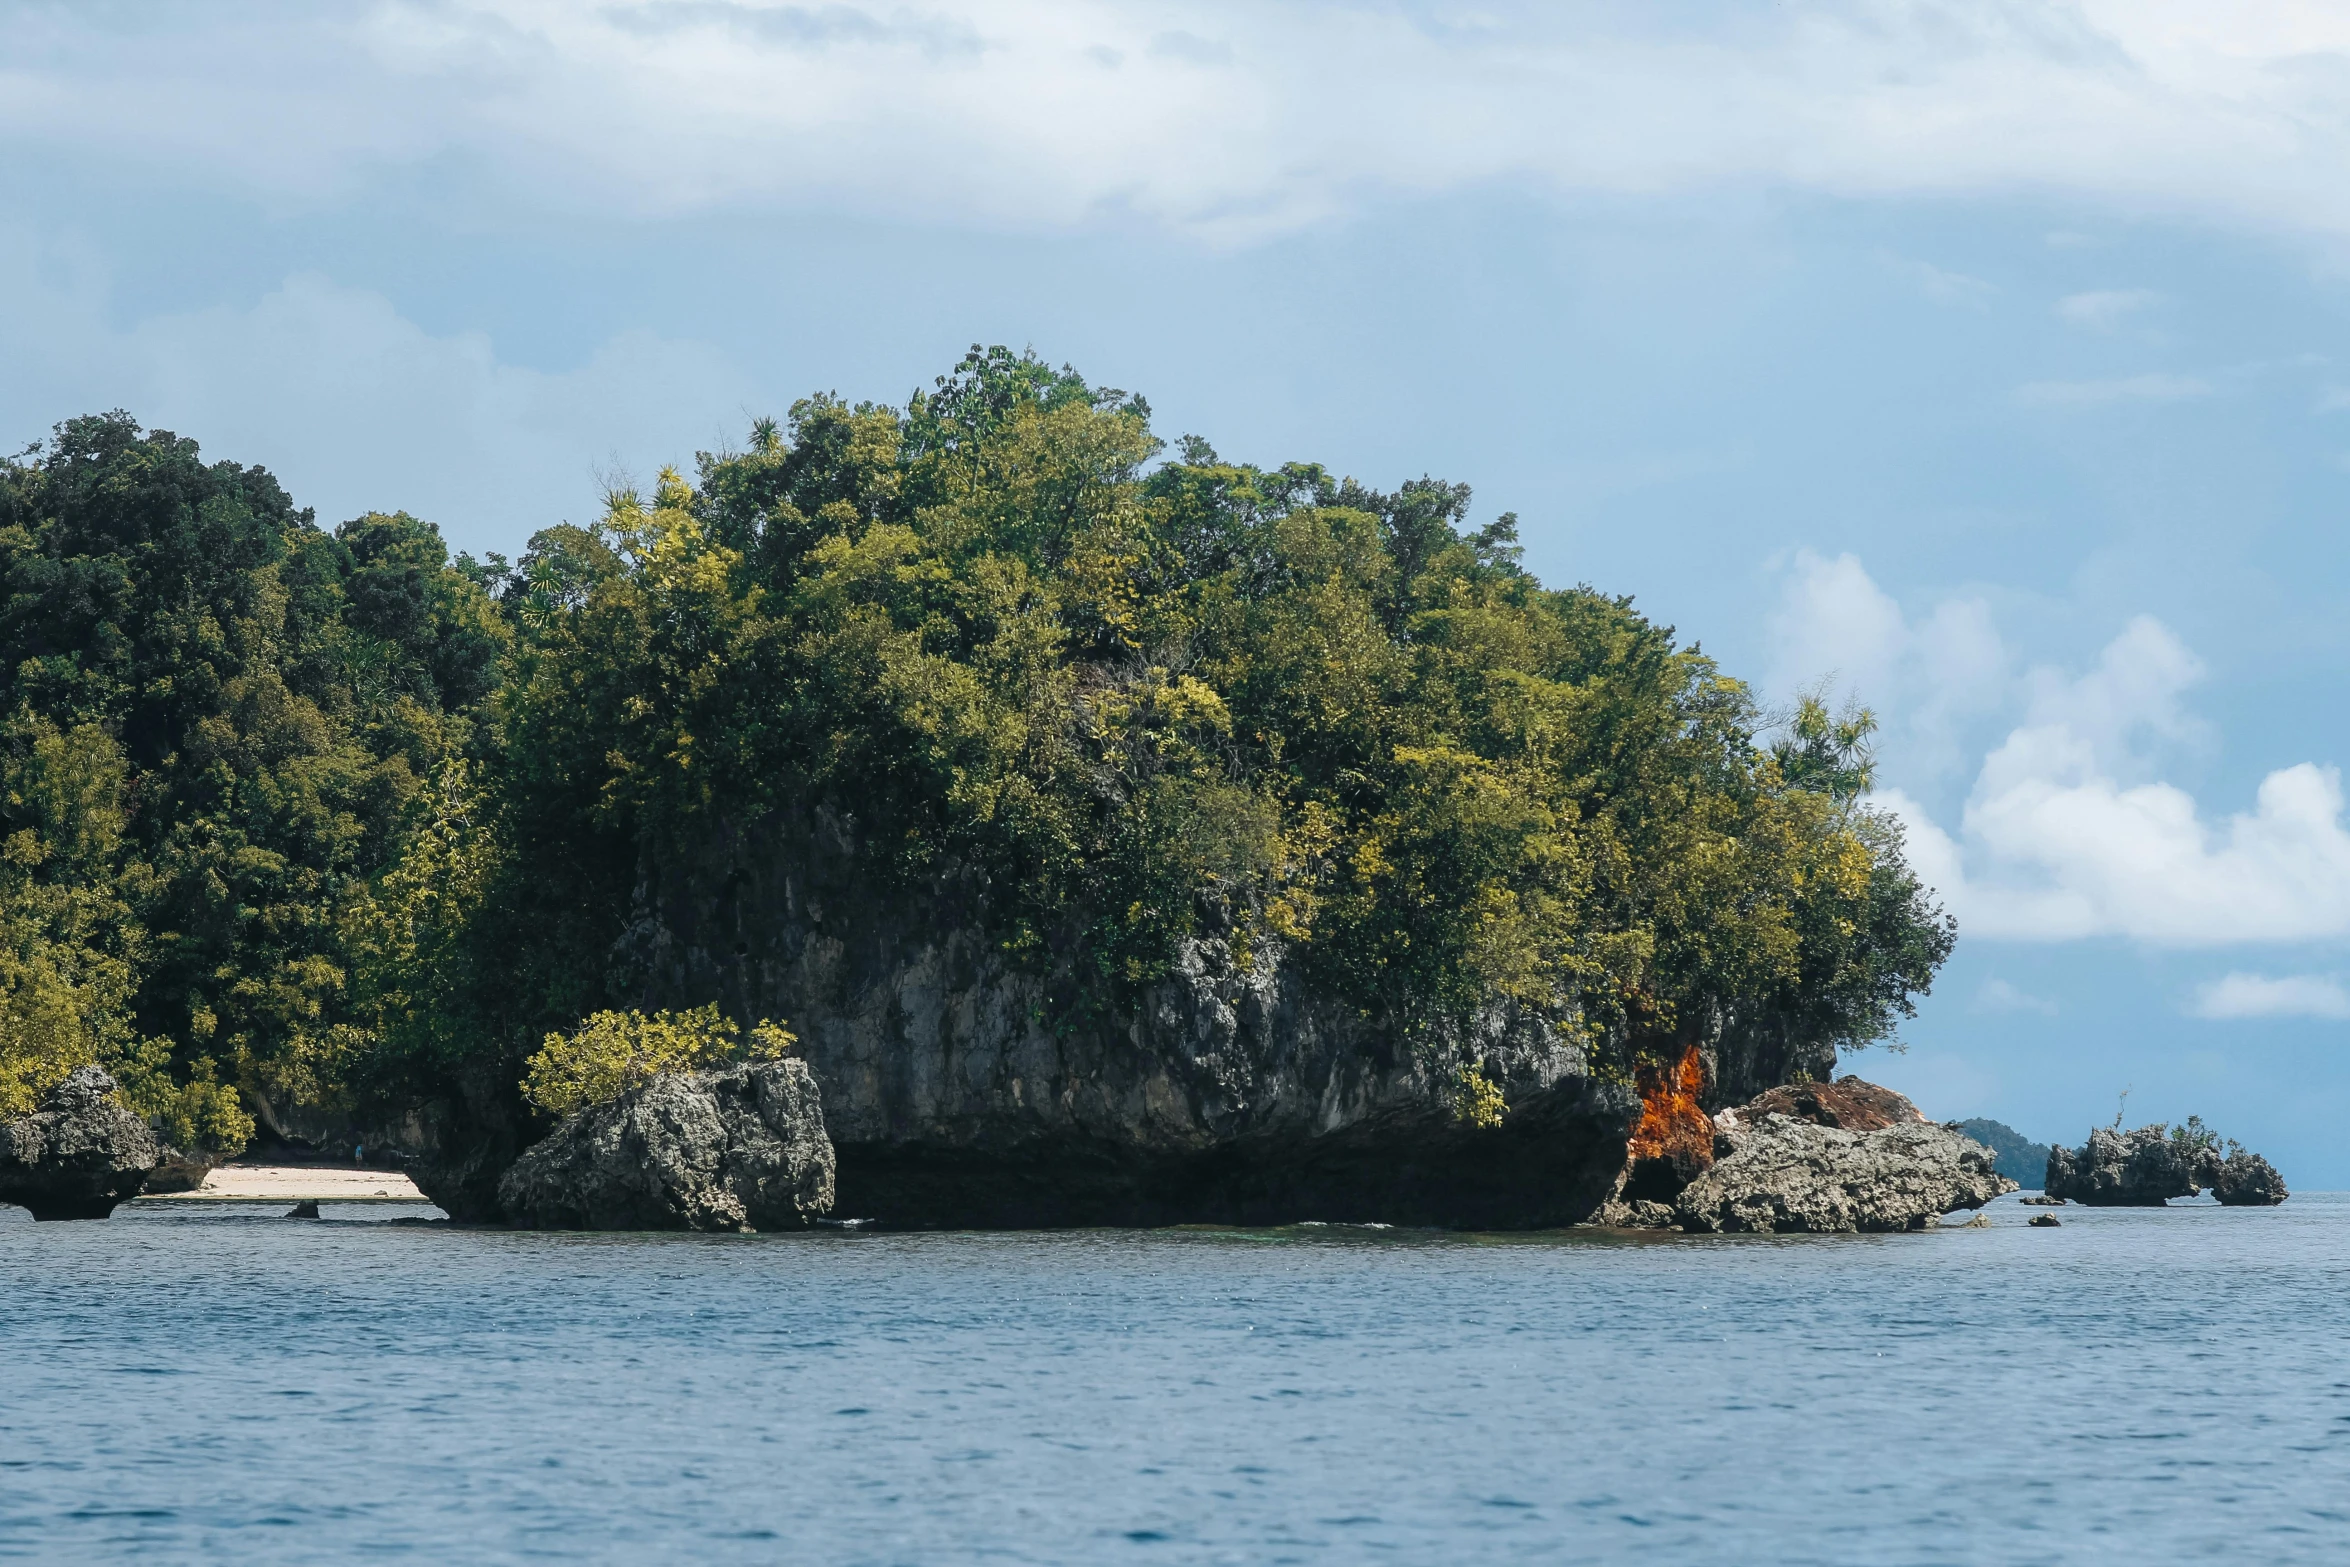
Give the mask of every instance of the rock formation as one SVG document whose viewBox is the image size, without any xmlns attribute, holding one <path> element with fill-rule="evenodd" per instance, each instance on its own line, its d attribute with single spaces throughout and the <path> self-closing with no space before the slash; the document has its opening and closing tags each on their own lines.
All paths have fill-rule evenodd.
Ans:
<svg viewBox="0 0 2350 1567">
<path fill-rule="evenodd" d="M 200 1189 L 221 1161 L 219 1155 L 208 1152 L 183 1150 L 167 1144 L 159 1144 L 155 1166 L 146 1177 L 142 1187 L 143 1194 L 158 1195 L 185 1193 Z"/>
<path fill-rule="evenodd" d="M 1853 1131 L 1773 1112 L 1749 1121 L 1742 1112 L 1739 1126 L 1723 1134 L 1729 1151 L 1676 1197 L 1672 1206 L 1681 1228 L 1695 1232 L 1883 1232 L 1926 1228 L 1946 1212 L 1979 1207 L 2017 1185 L 1996 1173 L 1993 1153 L 1950 1127 L 1917 1119 L 1866 1131 Z"/>
<path fill-rule="evenodd" d="M 1659 1166 L 1641 1161 L 1637 1144 L 1617 1194 L 1600 1212 L 1600 1222 L 1640 1228 L 1676 1228 L 1700 1233 L 1897 1231 L 1927 1227 L 1946 1212 L 1979 1206 L 2016 1185 L 1996 1172 L 1993 1153 L 1952 1128 L 1927 1121 L 1906 1097 L 1850 1075 L 1836 1082 L 1786 1084 L 1714 1117 L 1712 1145 L 1698 1172 L 1667 1190 Z"/>
<path fill-rule="evenodd" d="M 839 1212 L 896 1226 L 1008 1226 L 1331 1220 L 1484 1228 L 1550 1227 L 1586 1221 L 1616 1185 L 1631 1133 L 1647 1108 L 1639 1088 L 1554 1021 L 1499 1001 L 1444 1040 L 1425 1043 L 1308 984 L 1276 943 L 1262 943 L 1243 960 L 1214 938 L 1188 946 L 1175 973 L 1121 1018 L 1069 1017 L 1040 978 L 1014 967 L 974 913 L 985 891 L 947 878 L 925 899 L 885 890 L 836 821 L 778 816 L 693 856 L 670 851 L 640 864 L 639 917 L 614 956 L 633 1005 L 678 1007 L 716 999 L 735 1017 L 788 1019 L 819 1085 L 837 1159 Z M 1707 1110 L 1746 1099 L 1797 1072 L 1832 1069 L 1834 1048 L 1767 1017 L 1749 1021 L 1702 1020 L 1650 1052 L 1699 1086 L 1690 1110 L 1708 1142 Z M 440 1158 L 411 1171 L 432 1199 L 461 1220 L 499 1217 L 498 1178 L 529 1138 L 508 1082 L 486 1081 L 440 1109 Z M 1459 1113 L 1464 1063 L 1501 1090 L 1507 1108 L 1499 1127 L 1471 1126 Z"/>
<path fill-rule="evenodd" d="M 2125 1132 L 2109 1128 L 2095 1129 L 2082 1149 L 2068 1149 L 2060 1145 L 2051 1149 L 2043 1185 L 2045 1194 L 2093 1206 L 2161 1206 L 2171 1197 L 2193 1197 L 2215 1176 L 2220 1158 L 2214 1148 L 2170 1135 L 2166 1125 L 2156 1124 Z"/>
<path fill-rule="evenodd" d="M 2238 1149 L 2219 1164 L 2211 1182 L 2215 1197 L 2224 1206 L 2267 1206 L 2281 1204 L 2290 1195 L 2281 1175 L 2265 1158 Z"/>
<path fill-rule="evenodd" d="M 2044 1183 L 2046 1194 L 2092 1206 L 2160 1206 L 2173 1197 L 2192 1197 L 2210 1186 L 2221 1203 L 2234 1206 L 2271 1205 L 2285 1201 L 2288 1193 L 2281 1175 L 2264 1159 L 2230 1143 L 2224 1155 L 2218 1138 L 2192 1117 L 2185 1127 L 2174 1129 L 2160 1123 L 2129 1130 L 2097 1128 L 2080 1149 L 2055 1148 L 2050 1151 Z"/>
<path fill-rule="evenodd" d="M 156 1142 L 145 1122 L 117 1102 L 115 1082 L 101 1068 L 82 1067 L 49 1092 L 34 1115 L 0 1126 L 0 1201 L 28 1208 L 36 1220 L 102 1219 L 138 1191 L 160 1155 Z"/>
<path fill-rule="evenodd" d="M 833 1207 L 835 1162 L 815 1081 L 804 1062 L 788 1058 L 716 1071 L 662 1076 L 623 1094 L 616 1102 L 576 1112 L 514 1163 L 498 1186 L 503 1216 L 517 1225 L 548 1229 L 741 1231 L 803 1228 Z"/>
</svg>

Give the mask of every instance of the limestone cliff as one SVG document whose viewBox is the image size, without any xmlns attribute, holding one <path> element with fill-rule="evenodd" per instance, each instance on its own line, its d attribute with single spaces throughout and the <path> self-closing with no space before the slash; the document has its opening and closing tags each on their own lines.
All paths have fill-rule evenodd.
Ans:
<svg viewBox="0 0 2350 1567">
<path fill-rule="evenodd" d="M 1095 1026 L 1052 1027 L 1041 981 L 1015 967 L 982 932 L 983 887 L 947 881 L 921 900 L 885 893 L 834 822 L 777 820 L 692 854 L 647 858 L 633 922 L 616 955 L 644 1006 L 682 1006 L 715 999 L 740 1018 L 788 1018 L 820 1087 L 837 1160 L 837 1213 L 898 1225 L 973 1226 L 1323 1220 L 1527 1228 L 1584 1221 L 1616 1187 L 1633 1129 L 1660 1112 L 1645 1101 L 1678 1094 L 1707 1107 L 1743 1099 L 1796 1073 L 1833 1067 L 1833 1048 L 1721 1023 L 1653 1054 L 1671 1063 L 1668 1091 L 1580 1047 L 1555 1022 L 1497 1003 L 1440 1049 L 1406 1043 L 1337 997 L 1315 994 L 1275 949 L 1238 963 L 1222 941 L 1199 941 L 1131 1016 Z M 423 1176 L 446 1206 L 490 1217 L 497 1173 L 521 1140 L 511 1121 L 476 1130 L 471 1168 Z M 1463 1063 L 1500 1088 L 1508 1108 L 1499 1127 L 1473 1126 L 1458 1113 Z"/>
</svg>

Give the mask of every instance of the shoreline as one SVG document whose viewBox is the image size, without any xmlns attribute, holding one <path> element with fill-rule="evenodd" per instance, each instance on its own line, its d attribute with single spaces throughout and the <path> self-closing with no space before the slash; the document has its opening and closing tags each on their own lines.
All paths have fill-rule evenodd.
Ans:
<svg viewBox="0 0 2350 1567">
<path fill-rule="evenodd" d="M 225 1164 L 214 1169 L 200 1186 L 190 1191 L 139 1195 L 129 1200 L 135 1203 L 257 1204 L 303 1202 L 429 1204 L 429 1200 L 403 1172 L 362 1167 Z"/>
</svg>

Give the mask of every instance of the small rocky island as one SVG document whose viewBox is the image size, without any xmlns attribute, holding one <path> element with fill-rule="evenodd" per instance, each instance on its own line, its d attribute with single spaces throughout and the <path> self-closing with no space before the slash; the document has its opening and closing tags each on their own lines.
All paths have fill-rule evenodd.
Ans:
<svg viewBox="0 0 2350 1567">
<path fill-rule="evenodd" d="M 115 1081 L 99 1067 L 79 1068 L 48 1092 L 33 1115 L 0 1125 L 0 1202 L 25 1207 L 36 1220 L 102 1219 L 139 1191 L 160 1157 L 159 1147 L 147 1124 L 118 1102 Z"/>
<path fill-rule="evenodd" d="M 2043 1184 L 2045 1196 L 2092 1206 L 2163 1206 L 2171 1197 L 2192 1198 L 2208 1186 L 2221 1204 L 2231 1206 L 2274 1206 L 2290 1195 L 2281 1174 L 2266 1159 L 2220 1139 L 2193 1117 L 2176 1129 L 2160 1122 L 2125 1132 L 2117 1127 L 2095 1129 L 2081 1149 L 2052 1148 Z"/>
</svg>

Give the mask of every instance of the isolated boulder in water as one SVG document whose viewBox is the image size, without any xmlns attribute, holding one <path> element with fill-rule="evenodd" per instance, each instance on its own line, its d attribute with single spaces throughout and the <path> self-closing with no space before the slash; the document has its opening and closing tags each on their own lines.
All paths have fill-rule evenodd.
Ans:
<svg viewBox="0 0 2350 1567">
<path fill-rule="evenodd" d="M 2125 1132 L 2107 1128 L 2096 1129 L 2081 1149 L 2052 1148 L 2042 1188 L 2048 1196 L 2065 1198 L 2090 1206 L 2160 1206 L 2173 1197 L 2191 1197 L 2216 1179 L 2223 1164 L 2218 1152 L 2206 1142 L 2171 1135 L 2166 1125 L 2156 1124 Z"/>
<path fill-rule="evenodd" d="M 36 1220 L 103 1219 L 120 1203 L 137 1194 L 160 1154 L 155 1139 L 144 1121 L 116 1101 L 114 1080 L 100 1068 L 90 1066 L 79 1069 L 49 1092 L 34 1115 L 0 1125 L 0 1201 L 28 1208 Z"/>
<path fill-rule="evenodd" d="M 200 1189 L 222 1161 L 217 1153 L 184 1150 L 165 1144 L 159 1144 L 156 1164 L 144 1180 L 142 1191 L 148 1195 L 163 1195 L 190 1192 Z"/>
<path fill-rule="evenodd" d="M 1886 1232 L 1926 1228 L 1948 1211 L 1978 1208 L 2017 1185 L 1996 1172 L 1993 1152 L 1949 1127 L 1917 1119 L 1859 1132 L 1769 1111 L 1757 1117 L 1744 1110 L 1723 1118 L 1724 1155 L 1677 1196 L 1672 1207 L 1682 1229 L 1697 1232 Z"/>
<path fill-rule="evenodd" d="M 2263 1157 L 2239 1150 L 2233 1153 L 2219 1165 L 2212 1183 L 2215 1198 L 2224 1205 L 2237 1206 L 2277 1205 L 2285 1201 L 2289 1194 L 2280 1173 Z"/>
<path fill-rule="evenodd" d="M 510 1223 L 545 1229 L 736 1231 L 801 1228 L 831 1210 L 836 1166 L 815 1080 L 803 1060 L 787 1059 L 706 1072 L 664 1075 L 625 1093 L 616 1101 L 577 1112 L 523 1154 L 498 1184 L 499 1203 Z"/>
</svg>

